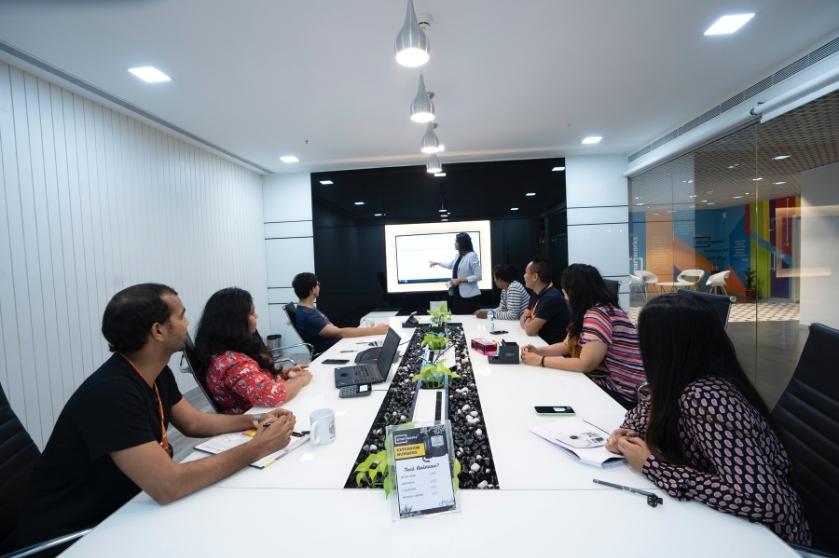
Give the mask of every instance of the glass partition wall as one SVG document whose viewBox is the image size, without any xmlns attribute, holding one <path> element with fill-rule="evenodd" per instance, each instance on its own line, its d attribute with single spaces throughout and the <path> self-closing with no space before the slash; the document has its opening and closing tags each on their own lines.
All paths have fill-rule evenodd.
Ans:
<svg viewBox="0 0 839 558">
<path fill-rule="evenodd" d="M 630 179 L 630 272 L 632 276 L 630 315 L 635 319 L 646 301 L 661 293 L 683 288 L 729 294 L 735 298 L 727 329 L 747 373 L 771 408 L 784 390 L 796 366 L 811 323 L 818 322 L 839 329 L 839 91 L 819 98 L 765 123 L 756 122 L 681 157 Z"/>
</svg>

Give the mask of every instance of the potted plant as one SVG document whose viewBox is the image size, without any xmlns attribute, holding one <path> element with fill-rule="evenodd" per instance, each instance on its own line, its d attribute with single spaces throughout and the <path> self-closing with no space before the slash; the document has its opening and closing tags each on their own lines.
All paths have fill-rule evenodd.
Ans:
<svg viewBox="0 0 839 558">
<path fill-rule="evenodd" d="M 744 275 L 745 275 L 746 282 L 744 294 L 745 301 L 750 302 L 754 302 L 757 298 L 756 283 L 756 271 L 750 268 L 747 268 Z"/>
<path fill-rule="evenodd" d="M 443 362 L 435 362 L 426 364 L 422 366 L 419 373 L 411 377 L 411 382 L 422 381 L 422 388 L 427 389 L 439 389 L 443 387 L 445 377 L 452 379 L 456 379 L 460 377 L 457 373 L 453 371 Z"/>
<path fill-rule="evenodd" d="M 430 319 L 432 330 L 443 331 L 445 330 L 445 324 L 451 320 L 452 313 L 448 309 L 447 304 L 443 303 L 439 308 L 429 311 Z"/>
<path fill-rule="evenodd" d="M 435 362 L 439 356 L 448 346 L 448 339 L 445 333 L 431 332 L 427 332 L 424 336 L 421 342 L 421 347 L 427 347 L 428 351 L 427 361 Z"/>
</svg>

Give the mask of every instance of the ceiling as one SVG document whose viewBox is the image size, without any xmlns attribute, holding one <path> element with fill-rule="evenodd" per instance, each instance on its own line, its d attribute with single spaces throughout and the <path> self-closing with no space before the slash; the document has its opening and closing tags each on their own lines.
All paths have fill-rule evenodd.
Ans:
<svg viewBox="0 0 839 558">
<path fill-rule="evenodd" d="M 419 71 L 398 67 L 393 58 L 393 42 L 404 18 L 404 0 L 303 1 L 273 0 L 224 1 L 220 0 L 5 0 L 0 3 L 0 41 L 271 172 L 314 171 L 416 164 L 423 160 L 417 149 L 424 129 L 408 120 L 408 107 L 416 91 Z M 428 88 L 435 92 L 441 142 L 446 144 L 445 162 L 566 156 L 581 153 L 628 153 L 680 125 L 835 36 L 839 19 L 839 2 L 832 0 L 663 0 L 530 0 L 515 3 L 492 0 L 416 0 L 416 12 L 433 14 L 431 60 L 424 70 Z M 704 37 L 703 30 L 721 14 L 754 10 L 756 17 L 734 36 Z M 153 64 L 174 78 L 172 82 L 147 86 L 126 72 L 126 68 Z M 593 134 L 605 137 L 599 146 L 580 146 L 581 137 Z M 277 159 L 290 152 L 302 162 L 287 166 Z"/>
<path fill-rule="evenodd" d="M 631 208 L 633 212 L 642 212 L 663 217 L 674 210 L 729 207 L 766 199 L 773 199 L 801 194 L 800 172 L 839 162 L 839 91 L 835 91 L 765 123 L 755 123 L 727 136 L 701 147 L 686 155 L 633 178 L 630 183 Z M 784 160 L 774 160 L 778 155 L 788 155 Z"/>
</svg>

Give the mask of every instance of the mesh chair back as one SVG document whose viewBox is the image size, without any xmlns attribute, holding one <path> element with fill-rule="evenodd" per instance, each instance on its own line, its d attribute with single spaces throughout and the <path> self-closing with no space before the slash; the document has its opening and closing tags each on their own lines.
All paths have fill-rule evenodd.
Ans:
<svg viewBox="0 0 839 558">
<path fill-rule="evenodd" d="M 195 353 L 195 346 L 190 334 L 188 332 L 183 353 L 190 371 L 196 383 L 201 391 L 212 407 L 215 412 L 219 413 L 219 408 L 215 401 L 212 397 L 205 382 L 206 374 L 198 370 L 198 362 Z"/>
<path fill-rule="evenodd" d="M 726 327 L 730 312 L 732 303 L 735 300 L 733 296 L 713 294 L 685 289 L 679 289 L 679 292 L 702 299 L 711 305 L 717 313 L 724 328 Z"/>
<path fill-rule="evenodd" d="M 794 462 L 794 478 L 812 533 L 814 547 L 834 553 L 839 553 L 839 456 L 839 352 L 839 330 L 815 323 L 810 326 L 810 332 L 793 377 L 773 410 L 772 415 L 783 436 L 787 448 Z"/>
<path fill-rule="evenodd" d="M 615 280 L 608 279 L 604 279 L 604 282 L 609 290 L 616 298 L 618 297 L 620 282 Z"/>
<path fill-rule="evenodd" d="M 296 323 L 296 307 L 293 302 L 289 302 L 283 307 L 293 327 L 296 329 L 297 324 Z"/>
</svg>

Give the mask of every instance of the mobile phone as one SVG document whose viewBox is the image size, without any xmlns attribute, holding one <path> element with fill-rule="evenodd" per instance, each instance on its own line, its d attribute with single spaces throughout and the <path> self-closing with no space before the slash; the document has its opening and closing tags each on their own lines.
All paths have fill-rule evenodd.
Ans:
<svg viewBox="0 0 839 558">
<path fill-rule="evenodd" d="M 353 385 L 345 386 L 339 389 L 339 398 L 350 398 L 355 397 L 368 396 L 372 393 L 371 384 L 362 384 L 360 385 Z"/>
<path fill-rule="evenodd" d="M 488 332 L 493 335 L 497 335 L 508 334 L 509 332 L 505 330 L 497 330 L 493 331 Z"/>
<path fill-rule="evenodd" d="M 549 416 L 556 415 L 573 415 L 576 413 L 572 407 L 565 405 L 559 405 L 557 406 L 534 406 L 535 410 L 538 415 L 545 415 Z"/>
<path fill-rule="evenodd" d="M 323 361 L 322 360 L 322 364 L 331 365 L 341 365 L 349 363 L 349 360 L 345 359 L 327 359 Z"/>
</svg>

